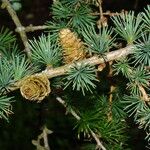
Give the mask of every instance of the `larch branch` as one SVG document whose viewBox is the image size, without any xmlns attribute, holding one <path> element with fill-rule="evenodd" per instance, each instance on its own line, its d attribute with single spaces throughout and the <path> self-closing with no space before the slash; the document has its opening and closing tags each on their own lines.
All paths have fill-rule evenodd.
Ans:
<svg viewBox="0 0 150 150">
<path fill-rule="evenodd" d="M 7 0 L 2 0 L 3 4 L 7 10 L 11 17 L 17 28 L 23 28 L 23 27 L 16 13 L 12 7 L 9 1 Z M 25 47 L 25 51 L 30 58 L 30 52 L 31 54 L 28 42 L 28 39 L 25 31 L 23 30 L 22 29 L 19 33 L 23 43 Z"/>
<path fill-rule="evenodd" d="M 98 56 L 94 56 L 84 60 L 76 62 L 79 65 L 83 63 L 91 65 L 96 65 L 107 62 L 114 60 L 116 60 L 122 57 L 124 57 L 132 53 L 133 49 L 134 46 L 127 46 L 127 47 L 117 50 L 106 53 L 105 54 L 105 60 L 102 58 Z M 42 73 L 46 74 L 46 76 L 50 79 L 54 77 L 65 75 L 70 69 L 74 64 L 75 63 L 70 63 L 72 64 L 69 64 L 55 68 L 47 69 L 37 74 L 44 74 Z M 13 91 L 19 88 L 19 83 L 22 81 L 19 81 L 15 83 L 9 88 L 12 92 Z"/>
<path fill-rule="evenodd" d="M 102 150 L 106 150 L 106 149 L 102 144 L 97 135 L 91 130 L 90 131 L 91 135 L 96 142 L 97 144 L 97 148 Z M 74 119 L 75 118 L 79 121 L 81 119 L 79 115 L 72 109 L 71 108 L 70 112 L 72 115 L 73 117 L 74 115 Z M 62 98 L 58 97 L 55 99 L 60 103 L 66 108 L 66 103 L 65 102 Z"/>
<path fill-rule="evenodd" d="M 49 27 L 50 26 L 42 25 L 36 26 L 30 25 L 29 26 L 23 27 L 24 26 L 20 27 L 17 27 L 15 31 L 18 32 L 23 32 L 21 31 L 30 32 L 34 32 L 34 31 L 48 29 Z"/>
<path fill-rule="evenodd" d="M 107 62 L 114 60 L 116 60 L 122 57 L 127 56 L 127 55 L 132 53 L 133 49 L 133 46 L 127 46 L 127 47 L 117 50 L 103 54 L 105 55 L 105 60 L 102 58 L 98 56 L 94 56 L 90 58 L 77 62 L 77 64 L 81 65 L 79 64 L 83 63 L 91 65 L 96 65 Z M 48 78 L 52 78 L 58 76 L 65 75 L 74 64 L 68 64 L 60 67 L 47 70 L 46 70 L 42 72 L 46 74 Z"/>
</svg>

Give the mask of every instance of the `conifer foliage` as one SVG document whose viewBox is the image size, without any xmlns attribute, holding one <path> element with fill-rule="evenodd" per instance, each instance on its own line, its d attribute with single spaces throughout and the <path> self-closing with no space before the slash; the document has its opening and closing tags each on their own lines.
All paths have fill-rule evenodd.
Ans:
<svg viewBox="0 0 150 150">
<path fill-rule="evenodd" d="M 15 108 L 12 108 L 12 103 L 15 99 L 15 95 L 11 97 L 7 94 L 19 88 L 21 95 L 30 102 L 38 102 L 43 103 L 47 100 L 55 99 L 59 102 L 66 108 L 68 113 L 71 113 L 76 120 L 74 123 L 74 129 L 77 133 L 79 139 L 87 139 L 88 143 L 82 149 L 117 150 L 131 149 L 127 142 L 128 138 L 127 127 L 127 118 L 132 117 L 135 123 L 139 128 L 144 130 L 146 135 L 145 140 L 150 144 L 150 58 L 150 6 L 145 7 L 144 11 L 136 15 L 133 11 L 117 13 L 106 16 L 112 25 L 102 26 L 97 25 L 99 18 L 102 23 L 105 14 L 98 9 L 102 7 L 102 0 L 53 0 L 50 10 L 52 18 L 45 22 L 46 32 L 43 31 L 39 37 L 34 37 L 30 39 L 22 38 L 25 48 L 24 52 L 20 47 L 18 40 L 13 32 L 4 27 L 0 31 L 0 118 L 8 121 Z M 11 9 L 11 3 L 6 0 L 2 0 L 3 8 Z M 98 72 L 97 65 L 105 63 L 105 67 Z M 26 30 L 20 30 L 20 35 L 26 37 Z M 30 51 L 30 56 L 25 53 L 28 47 Z M 58 87 L 64 93 L 57 93 Z M 99 13 L 97 17 L 93 14 Z"/>
</svg>

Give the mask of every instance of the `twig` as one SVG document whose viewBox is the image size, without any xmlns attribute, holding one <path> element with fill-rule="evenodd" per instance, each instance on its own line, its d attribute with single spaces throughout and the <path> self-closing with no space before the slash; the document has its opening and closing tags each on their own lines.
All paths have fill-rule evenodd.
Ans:
<svg viewBox="0 0 150 150">
<path fill-rule="evenodd" d="M 103 149 L 101 150 L 106 150 L 106 149 L 102 144 L 96 134 L 91 130 L 90 131 L 90 132 L 92 136 L 95 140 L 97 144 L 96 149 L 100 150 Z"/>
<path fill-rule="evenodd" d="M 78 116 L 76 112 L 72 109 L 71 108 L 70 113 L 78 120 L 80 120 L 80 116 Z M 60 103 L 66 108 L 66 104 L 64 100 L 61 99 L 63 98 L 57 97 L 56 100 Z"/>
<path fill-rule="evenodd" d="M 103 12 L 103 16 L 115 16 L 120 14 L 122 14 L 117 12 L 115 13 L 108 11 L 107 12 Z M 95 16 L 99 16 L 101 14 L 98 12 L 94 12 L 96 13 L 91 13 L 91 15 Z"/>
<path fill-rule="evenodd" d="M 145 66 L 145 69 L 150 71 L 150 66 Z"/>
<path fill-rule="evenodd" d="M 86 64 L 92 65 L 96 65 L 107 62 L 118 59 L 122 57 L 126 56 L 132 53 L 133 50 L 132 50 L 134 46 L 130 46 L 117 50 L 111 52 L 105 53 L 105 61 L 104 59 L 99 57 L 100 56 L 94 56 L 90 58 L 77 62 L 77 64 L 85 63 Z M 55 77 L 65 75 L 70 69 L 74 64 L 73 62 L 72 64 L 68 64 L 60 67 L 48 69 L 45 70 L 40 73 L 38 73 L 39 75 L 45 73 L 46 75 L 49 79 Z M 19 81 L 15 83 L 10 87 L 8 88 L 12 91 L 13 91 L 19 88 L 19 83 L 22 81 Z"/>
<path fill-rule="evenodd" d="M 139 85 L 138 87 L 140 91 L 142 94 L 142 98 L 145 102 L 149 102 L 150 100 L 150 99 L 143 86 Z"/>
<path fill-rule="evenodd" d="M 48 134 L 51 134 L 47 131 L 50 131 L 45 127 L 44 126 L 43 133 L 44 145 L 45 149 L 50 150 L 50 148 L 48 142 Z"/>
<path fill-rule="evenodd" d="M 100 20 L 104 19 L 103 18 L 103 13 L 102 4 L 102 0 L 98 0 L 99 8 L 99 10 Z"/>
<path fill-rule="evenodd" d="M 42 133 L 39 135 L 38 136 L 37 140 L 32 140 L 32 144 L 36 146 L 37 148 L 37 150 L 50 150 L 50 148 L 48 142 L 48 134 L 51 134 L 54 133 L 45 126 L 44 127 Z M 41 146 L 41 140 L 45 141 L 44 142 L 43 146 L 42 144 Z"/>
<path fill-rule="evenodd" d="M 102 58 L 98 56 L 94 56 L 90 58 L 77 62 L 78 66 L 79 65 L 82 63 L 92 65 L 96 65 L 107 62 L 114 60 L 116 60 L 124 56 L 126 56 L 132 53 L 133 49 L 134 46 L 130 46 L 117 50 L 103 54 L 105 55 L 105 60 Z M 69 64 L 56 68 L 43 71 L 44 72 L 41 72 L 46 74 L 48 78 L 52 78 L 58 76 L 65 75 L 74 64 L 74 63 L 70 64 Z"/>
<path fill-rule="evenodd" d="M 20 27 L 17 27 L 15 31 L 18 32 L 23 32 L 21 31 L 28 32 L 33 32 L 34 31 L 48 29 L 49 27 L 50 26 L 43 25 L 39 26 L 41 25 L 37 26 L 29 25 L 30 26 L 22 27 L 24 26 Z"/>
<path fill-rule="evenodd" d="M 9 1 L 7 0 L 2 0 L 3 4 L 3 7 L 4 5 L 10 15 L 17 28 L 22 28 L 23 27 L 16 13 L 12 7 Z M 25 47 L 25 51 L 30 58 L 30 54 L 31 54 L 28 42 L 28 39 L 25 31 L 23 30 L 19 32 L 20 36 Z"/>
<path fill-rule="evenodd" d="M 108 20 L 106 17 L 105 18 L 103 14 L 102 3 L 104 1 L 100 0 L 97 0 L 99 8 L 99 21 L 98 19 L 97 24 L 98 28 L 104 27 L 109 25 L 108 24 L 108 22 L 107 24 Z"/>
<path fill-rule="evenodd" d="M 90 131 L 92 137 L 93 137 L 97 144 L 97 148 L 99 149 L 106 150 L 106 149 L 102 144 L 96 134 L 91 130 Z M 79 115 L 72 109 L 71 108 L 70 112 L 72 115 L 73 116 L 78 120 L 80 120 L 81 119 Z M 64 100 L 61 99 L 63 98 L 57 97 L 56 96 L 56 100 L 60 103 L 66 108 L 66 104 Z"/>
<path fill-rule="evenodd" d="M 112 107 L 113 97 L 113 93 L 116 88 L 115 85 L 114 87 L 112 83 L 110 83 L 111 85 L 110 86 L 109 99 L 109 108 L 107 116 L 108 116 L 108 121 L 112 121 Z M 113 71 L 112 67 L 113 61 L 110 61 L 109 64 L 109 70 L 108 77 L 111 77 L 111 79 L 113 75 Z"/>
<path fill-rule="evenodd" d="M 111 85 L 110 87 L 110 91 L 109 95 L 110 93 L 109 98 L 109 110 L 107 115 L 108 117 L 108 121 L 112 121 L 112 110 L 113 96 L 113 91 L 117 88 L 115 86 Z"/>
</svg>

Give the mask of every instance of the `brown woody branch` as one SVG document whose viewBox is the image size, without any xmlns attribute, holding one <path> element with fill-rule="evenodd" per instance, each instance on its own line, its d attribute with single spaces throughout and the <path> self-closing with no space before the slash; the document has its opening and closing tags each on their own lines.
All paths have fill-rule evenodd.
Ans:
<svg viewBox="0 0 150 150">
<path fill-rule="evenodd" d="M 133 49 L 133 46 L 127 46 L 127 47 L 117 50 L 111 52 L 105 53 L 105 59 L 107 60 L 105 60 L 102 58 L 98 56 L 94 56 L 90 58 L 77 62 L 78 66 L 79 65 L 82 63 L 92 65 L 96 65 L 107 62 L 114 60 L 116 60 L 122 57 L 127 56 L 127 55 L 132 53 Z M 41 73 L 45 73 L 46 74 L 48 78 L 52 78 L 58 76 L 65 75 L 69 70 L 72 66 L 74 64 L 68 64 L 60 67 L 47 70 L 46 70 Z"/>
<path fill-rule="evenodd" d="M 142 85 L 138 85 L 138 87 L 142 95 L 141 99 L 142 97 L 142 101 L 143 99 L 145 102 L 149 102 L 150 100 L 150 99 L 146 91 Z"/>
<path fill-rule="evenodd" d="M 19 27 L 17 27 L 15 31 L 18 32 L 23 32 L 21 31 L 28 32 L 33 32 L 39 30 L 44 30 L 49 28 L 50 27 L 45 25 L 33 26 L 31 23 L 31 25 L 24 27 L 25 26 Z"/>
<path fill-rule="evenodd" d="M 120 13 L 116 12 L 116 13 L 108 11 L 107 12 L 103 12 L 103 16 L 113 16 L 120 15 Z M 98 12 L 93 12 L 95 13 L 91 13 L 91 15 L 95 16 L 99 16 L 101 14 Z"/>
<path fill-rule="evenodd" d="M 7 10 L 11 17 L 17 28 L 23 28 L 23 27 L 16 13 L 12 7 L 9 1 L 7 0 L 2 0 L 3 4 L 2 4 Z M 28 42 L 28 39 L 25 31 L 23 30 L 22 29 L 19 33 L 23 43 L 25 47 L 25 52 L 26 52 L 28 56 L 30 56 L 30 52 L 31 54 Z"/>
<path fill-rule="evenodd" d="M 103 16 L 111 16 L 109 17 L 113 16 L 117 16 L 120 15 L 125 12 L 128 12 L 125 10 L 120 11 L 122 12 L 112 12 L 108 10 L 109 11 L 103 12 Z M 99 12 L 93 12 L 95 13 L 91 13 L 91 15 L 96 16 L 100 16 L 101 13 Z"/>
<path fill-rule="evenodd" d="M 107 62 L 114 60 L 116 60 L 120 58 L 128 55 L 132 53 L 133 49 L 133 46 L 127 46 L 127 47 L 117 50 L 111 52 L 105 53 L 105 60 L 102 58 L 98 56 L 94 56 L 90 58 L 77 62 L 78 65 L 81 65 L 82 63 L 92 65 L 96 65 Z M 47 69 L 37 74 L 44 74 L 42 73 L 46 74 L 46 75 L 49 79 L 55 77 L 65 75 L 70 69 L 74 64 L 73 62 L 72 64 L 68 64 L 60 67 L 55 68 Z M 19 83 L 22 81 L 19 81 L 15 83 L 9 88 L 12 92 L 13 91 L 19 88 Z"/>
<path fill-rule="evenodd" d="M 97 144 L 97 149 L 102 150 L 106 150 L 106 149 L 101 142 L 96 134 L 91 130 L 90 131 L 91 135 L 96 142 Z M 79 115 L 72 109 L 71 108 L 70 112 L 72 115 L 73 117 L 74 115 L 74 119 L 75 118 L 79 121 L 81 119 Z M 58 97 L 55 99 L 60 103 L 66 108 L 66 104 L 64 100 L 62 98 Z"/>
<path fill-rule="evenodd" d="M 32 140 L 32 144 L 36 146 L 37 150 L 50 150 L 50 147 L 48 143 L 48 134 L 50 134 L 54 133 L 45 126 L 44 127 L 42 133 L 38 136 L 37 140 Z M 41 144 L 41 140 L 43 140 L 43 145 Z"/>
</svg>

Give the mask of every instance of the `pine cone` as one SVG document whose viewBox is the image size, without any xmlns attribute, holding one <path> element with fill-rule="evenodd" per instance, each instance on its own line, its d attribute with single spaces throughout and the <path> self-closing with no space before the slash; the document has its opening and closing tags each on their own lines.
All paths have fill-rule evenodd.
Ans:
<svg viewBox="0 0 150 150">
<path fill-rule="evenodd" d="M 50 87 L 50 83 L 46 75 L 42 74 L 43 75 L 33 75 L 26 77 L 22 82 L 21 80 L 20 87 L 20 91 L 23 97 L 24 97 L 29 100 L 34 101 L 41 102 L 51 91 Z"/>
<path fill-rule="evenodd" d="M 67 28 L 66 29 L 62 29 L 59 34 L 60 42 L 63 49 L 64 61 L 65 64 L 68 64 L 73 62 L 76 61 L 84 59 L 86 55 L 84 48 L 85 50 L 85 48 L 82 41 L 79 39 L 78 39 L 76 35 Z"/>
</svg>

